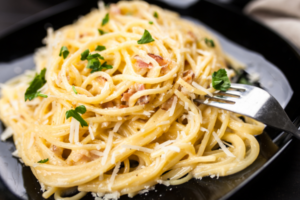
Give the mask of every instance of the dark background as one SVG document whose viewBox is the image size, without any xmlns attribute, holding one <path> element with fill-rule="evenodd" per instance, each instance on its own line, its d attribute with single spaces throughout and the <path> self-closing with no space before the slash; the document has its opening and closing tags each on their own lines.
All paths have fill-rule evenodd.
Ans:
<svg viewBox="0 0 300 200">
<path fill-rule="evenodd" d="M 248 200 L 296 200 L 300 199 L 300 141 L 293 140 L 289 148 L 269 167 L 265 171 L 265 172 L 258 177 L 231 199 L 233 200 L 241 200 L 239 199 Z M 64 1 L 65 0 L 0 0 L 0 36 L 7 29 L 23 20 L 54 5 Z M 250 0 L 219 0 L 219 1 L 232 7 L 233 9 L 241 11 Z"/>
</svg>

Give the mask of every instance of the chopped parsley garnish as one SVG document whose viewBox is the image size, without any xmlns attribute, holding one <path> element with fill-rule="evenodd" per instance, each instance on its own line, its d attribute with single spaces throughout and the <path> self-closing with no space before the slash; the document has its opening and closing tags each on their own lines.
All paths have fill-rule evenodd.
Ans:
<svg viewBox="0 0 300 200">
<path fill-rule="evenodd" d="M 28 100 L 30 101 L 35 98 L 39 96 L 42 97 L 47 98 L 48 96 L 44 94 L 41 94 L 38 90 L 43 87 L 46 82 L 45 76 L 46 70 L 46 68 L 45 68 L 39 73 L 41 74 L 36 74 L 33 80 L 30 84 L 25 93 L 25 101 Z"/>
<path fill-rule="evenodd" d="M 103 26 L 109 22 L 109 14 L 107 13 L 103 19 L 102 22 L 102 26 Z"/>
<path fill-rule="evenodd" d="M 104 60 L 104 56 L 103 58 L 100 54 L 96 53 L 94 54 L 89 54 L 86 59 L 89 60 L 98 58 L 99 59 Z"/>
<path fill-rule="evenodd" d="M 81 105 L 77 107 L 73 110 L 73 109 L 67 111 L 66 114 L 66 119 L 70 118 L 71 117 L 75 118 L 79 123 L 80 121 L 80 123 L 82 127 L 84 126 L 88 126 L 87 122 L 80 116 L 82 115 L 78 115 L 80 114 L 78 113 L 83 114 L 86 112 L 86 107 L 83 105 Z"/>
<path fill-rule="evenodd" d="M 48 158 L 46 159 L 44 159 L 37 162 L 39 163 L 45 163 L 49 161 L 49 158 Z"/>
<path fill-rule="evenodd" d="M 229 90 L 227 89 L 231 86 L 230 81 L 227 75 L 227 73 L 225 69 L 219 69 L 218 71 L 213 73 L 212 76 L 212 86 L 217 90 L 224 91 Z"/>
<path fill-rule="evenodd" d="M 59 56 L 63 56 L 64 59 L 66 59 L 69 54 L 69 51 L 67 47 L 66 46 L 62 46 L 60 50 Z"/>
<path fill-rule="evenodd" d="M 96 49 L 94 50 L 99 51 L 107 50 L 106 49 L 106 47 L 104 46 L 97 45 Z"/>
<path fill-rule="evenodd" d="M 81 54 L 81 60 L 86 60 L 89 54 L 89 50 L 87 49 L 82 53 Z"/>
<path fill-rule="evenodd" d="M 136 42 L 139 44 L 144 44 L 149 43 L 155 41 L 152 37 L 148 30 L 145 30 L 141 39 Z"/>
<path fill-rule="evenodd" d="M 73 90 L 75 94 L 79 94 L 78 93 L 74 85 L 72 86 L 72 90 Z"/>
<path fill-rule="evenodd" d="M 153 15 L 154 17 L 158 19 L 159 17 L 158 13 L 155 11 Z"/>
<path fill-rule="evenodd" d="M 102 35 L 106 34 L 108 32 L 103 31 L 102 29 L 98 29 L 99 34 Z"/>
<path fill-rule="evenodd" d="M 93 60 L 89 60 L 87 68 L 92 69 L 91 73 L 97 72 L 98 71 L 102 71 L 104 69 L 110 69 L 114 68 L 110 65 L 108 65 L 105 61 L 102 65 L 99 60 L 95 59 L 91 59 Z"/>
<path fill-rule="evenodd" d="M 205 42 L 207 45 L 207 46 L 211 47 L 215 47 L 214 41 L 211 39 L 205 38 Z"/>
<path fill-rule="evenodd" d="M 242 84 L 253 85 L 245 78 L 247 77 L 241 77 L 239 81 L 237 82 Z"/>
<path fill-rule="evenodd" d="M 90 54 L 88 49 L 81 54 L 81 60 L 88 60 L 87 68 L 92 69 L 91 73 L 97 72 L 98 71 L 102 71 L 102 69 L 112 69 L 113 67 L 111 65 L 107 65 L 107 64 L 105 61 L 102 65 L 99 59 L 104 60 L 104 57 L 97 53 L 94 54 Z M 103 49 L 104 46 L 97 46 L 98 49 Z"/>
<path fill-rule="evenodd" d="M 153 22 L 154 21 L 149 21 L 149 25 L 150 23 L 152 26 Z"/>
</svg>

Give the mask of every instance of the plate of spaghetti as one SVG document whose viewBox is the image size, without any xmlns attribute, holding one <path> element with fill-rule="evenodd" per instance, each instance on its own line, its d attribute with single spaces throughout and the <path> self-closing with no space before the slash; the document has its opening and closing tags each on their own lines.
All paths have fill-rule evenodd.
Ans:
<svg viewBox="0 0 300 200">
<path fill-rule="evenodd" d="M 283 81 L 274 83 L 274 87 L 265 85 L 263 74 L 261 80 L 249 75 L 241 77 L 247 64 L 222 49 L 222 39 L 195 22 L 181 17 L 175 12 L 141 1 L 121 1 L 106 6 L 100 1 L 98 7 L 81 17 L 75 22 L 57 29 L 49 28 L 43 41 L 45 45 L 34 52 L 35 69 L 27 71 L 1 84 L 0 118 L 5 127 L 0 139 L 5 140 L 12 136 L 16 150 L 12 153 L 26 168 L 28 173 L 35 177 L 42 190 L 35 199 L 124 199 L 128 197 L 139 199 L 169 199 L 183 188 L 195 190 L 202 184 L 209 184 L 211 188 L 219 186 L 224 192 L 209 195 L 199 192 L 195 195 L 183 193 L 179 198 L 218 199 L 227 197 L 231 189 L 223 186 L 219 183 L 245 175 L 231 188 L 235 188 L 251 177 L 252 173 L 261 168 L 278 151 L 279 145 L 271 139 L 288 136 L 285 134 L 275 135 L 264 133 L 265 125 L 250 118 L 194 102 L 196 98 L 205 99 L 205 95 L 229 89 L 231 81 L 239 81 L 248 84 L 259 81 L 267 90 L 275 92 L 284 107 L 294 95 L 288 81 L 276 67 L 264 68 Z M 272 156 L 268 158 L 263 158 L 259 152 L 272 151 Z M 269 145 L 269 150 L 262 149 L 259 141 Z M 268 62 L 261 58 L 262 62 Z"/>
</svg>

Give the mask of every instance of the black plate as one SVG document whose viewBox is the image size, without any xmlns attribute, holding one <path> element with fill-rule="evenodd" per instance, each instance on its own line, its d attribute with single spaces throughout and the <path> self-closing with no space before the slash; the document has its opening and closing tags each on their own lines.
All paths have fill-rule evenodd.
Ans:
<svg viewBox="0 0 300 200">
<path fill-rule="evenodd" d="M 155 4 L 168 9 L 176 11 L 183 15 L 192 17 L 198 19 L 226 37 L 230 40 L 248 49 L 259 53 L 276 66 L 282 71 L 289 81 L 294 93 L 290 101 L 285 110 L 291 119 L 298 125 L 300 125 L 296 119 L 300 112 L 300 93 L 297 89 L 298 85 L 298 76 L 300 73 L 300 57 L 291 45 L 272 31 L 240 13 L 220 5 L 206 1 L 201 1 L 187 8 L 175 8 L 161 2 L 155 1 Z M 218 179 L 212 179 L 208 177 L 199 180 L 193 179 L 183 185 L 168 187 L 161 185 L 157 185 L 154 191 L 141 195 L 137 195 L 132 199 L 171 199 L 175 200 L 188 199 L 201 199 L 206 200 L 227 199 L 237 192 L 245 185 L 249 183 L 280 155 L 288 147 L 292 140 L 290 135 L 271 129 L 267 129 L 265 133 L 257 137 L 260 143 L 261 149 L 259 156 L 255 162 L 246 169 L 236 174 Z M 97 6 L 97 1 L 68 1 L 38 14 L 31 18 L 24 21 L 0 36 L 0 62 L 5 62 L 12 61 L 17 58 L 33 53 L 36 48 L 42 46 L 41 42 L 46 33 L 45 27 L 52 25 L 55 29 L 71 23 L 79 16 L 87 13 L 93 8 Z M 39 184 L 31 172 L 30 168 L 24 166 L 19 163 L 17 159 L 11 157 L 11 153 L 14 149 L 13 141 L 11 139 L 6 142 L 0 142 L 0 200 L 7 200 L 31 199 L 36 200 L 42 199 Z M 93 199 L 90 194 L 83 199 Z M 120 199 L 130 199 L 126 195 Z M 0 67 L 0 74 L 4 72 Z"/>
</svg>

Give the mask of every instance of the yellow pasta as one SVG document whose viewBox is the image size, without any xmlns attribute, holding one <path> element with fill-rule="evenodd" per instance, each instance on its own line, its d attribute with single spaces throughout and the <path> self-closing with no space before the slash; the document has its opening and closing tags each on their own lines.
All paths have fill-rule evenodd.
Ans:
<svg viewBox="0 0 300 200">
<path fill-rule="evenodd" d="M 52 195 L 57 199 L 61 199 L 64 192 L 75 187 L 80 192 L 69 199 L 80 199 L 88 192 L 93 192 L 95 196 L 117 198 L 123 195 L 133 196 L 139 193 L 152 189 L 156 184 L 177 185 L 188 181 L 192 178 L 200 178 L 211 175 L 222 176 L 230 175 L 246 168 L 258 157 L 259 145 L 254 136 L 262 132 L 264 125 L 251 119 L 241 120 L 238 115 L 230 112 L 194 103 L 192 99 L 201 98 L 216 91 L 211 85 L 211 74 L 220 69 L 227 69 L 228 60 L 216 38 L 204 29 L 188 21 L 182 19 L 175 13 L 141 1 L 121 2 L 105 7 L 100 3 L 99 7 L 73 24 L 54 31 L 50 28 L 45 40 L 46 46 L 38 50 L 35 55 L 36 71 L 27 73 L 13 79 L 2 85 L 0 104 L 0 117 L 8 128 L 6 132 L 13 133 L 18 155 L 32 171 L 45 190 L 43 197 L 48 198 Z M 39 96 L 30 101 L 23 98 L 25 93 L 36 72 L 39 73 L 46 68 L 46 83 L 39 91 L 43 96 Z M 66 112 L 79 106 L 83 106 L 87 109 L 81 116 L 89 126 L 82 126 L 74 117 L 66 118 Z M 102 55 L 94 59 L 84 59 L 83 53 L 87 50 L 92 55 Z M 139 42 L 147 31 L 154 41 Z M 69 51 L 67 56 L 60 54 L 63 46 Z M 45 163 L 38 162 L 45 159 Z"/>
</svg>

